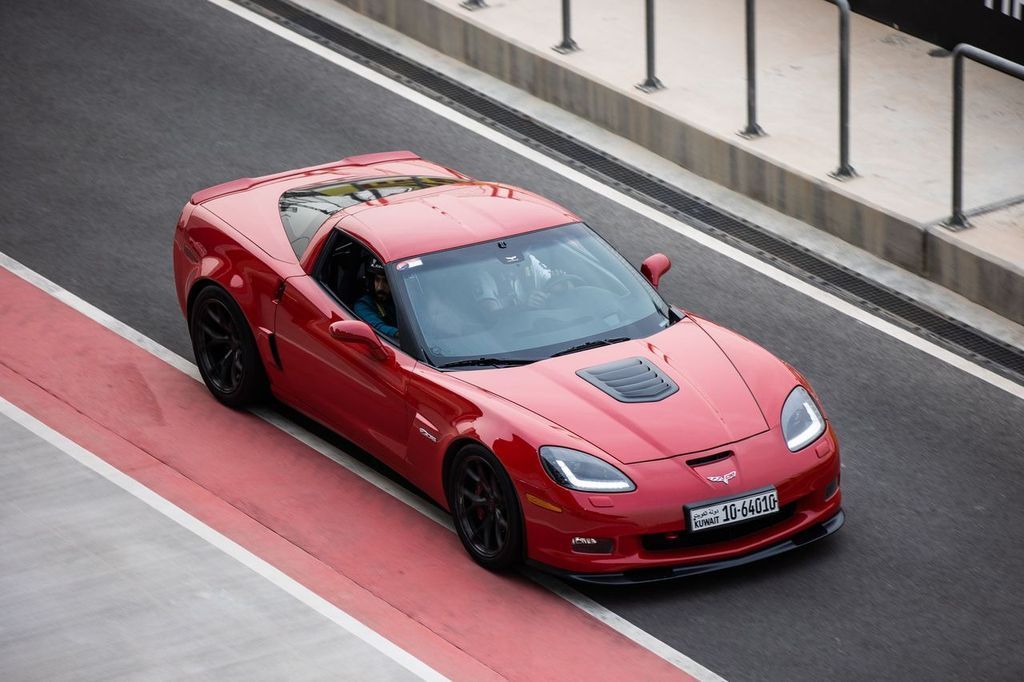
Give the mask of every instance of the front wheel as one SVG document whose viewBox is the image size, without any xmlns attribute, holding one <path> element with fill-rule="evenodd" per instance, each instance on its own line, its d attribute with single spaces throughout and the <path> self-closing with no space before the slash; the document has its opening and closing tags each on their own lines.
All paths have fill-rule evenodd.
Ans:
<svg viewBox="0 0 1024 682">
<path fill-rule="evenodd" d="M 511 481 L 498 459 L 481 446 L 466 446 L 456 456 L 449 478 L 449 501 L 458 535 L 464 546 L 475 561 L 489 570 L 500 570 L 508 568 L 520 561 L 523 555 L 523 521 L 518 499 Z"/>
<path fill-rule="evenodd" d="M 229 406 L 239 408 L 260 401 L 266 394 L 267 380 L 254 339 L 244 315 L 230 295 L 217 286 L 208 286 L 197 295 L 192 307 L 189 330 L 198 367 L 205 384 L 216 399 Z"/>
</svg>

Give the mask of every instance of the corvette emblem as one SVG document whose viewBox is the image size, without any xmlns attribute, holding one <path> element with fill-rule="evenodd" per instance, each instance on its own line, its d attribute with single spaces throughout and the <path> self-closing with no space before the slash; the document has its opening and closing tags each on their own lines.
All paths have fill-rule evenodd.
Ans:
<svg viewBox="0 0 1024 682">
<path fill-rule="evenodd" d="M 721 476 L 708 476 L 707 479 L 713 482 L 720 482 L 726 484 L 728 484 L 730 480 L 736 477 L 737 473 L 735 470 L 727 473 Z"/>
</svg>

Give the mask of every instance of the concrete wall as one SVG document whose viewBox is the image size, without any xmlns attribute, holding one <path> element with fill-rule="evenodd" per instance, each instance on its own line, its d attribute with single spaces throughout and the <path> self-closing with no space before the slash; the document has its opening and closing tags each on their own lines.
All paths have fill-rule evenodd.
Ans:
<svg viewBox="0 0 1024 682">
<path fill-rule="evenodd" d="M 1024 262 L 999 262 L 988 254 L 978 252 L 946 231 L 939 229 L 928 234 L 927 251 L 930 268 L 928 273 L 929 279 L 989 308 L 1018 323 L 1024 324 Z M 985 225 L 975 228 L 981 230 L 986 229 Z M 1018 227 L 1024 230 L 1024 221 Z"/>
</svg>

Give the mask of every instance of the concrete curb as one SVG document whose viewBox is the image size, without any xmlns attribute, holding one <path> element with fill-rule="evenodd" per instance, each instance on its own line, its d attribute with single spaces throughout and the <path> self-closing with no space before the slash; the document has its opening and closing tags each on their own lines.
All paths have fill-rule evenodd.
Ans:
<svg viewBox="0 0 1024 682">
<path fill-rule="evenodd" d="M 926 276 L 933 281 L 991 309 L 1018 323 L 1024 323 L 1024 263 L 1003 260 L 994 255 L 973 248 L 968 244 L 955 241 L 955 235 L 940 228 L 928 231 L 926 252 L 929 269 Z"/>
<path fill-rule="evenodd" d="M 840 182 L 806 175 L 661 110 L 656 103 L 584 74 L 546 54 L 496 34 L 475 23 L 470 12 L 458 15 L 430 0 L 335 0 L 349 8 L 415 40 L 643 146 L 694 173 L 750 197 L 781 212 L 834 235 L 877 256 L 934 281 L 1017 322 L 1024 323 L 1024 275 L 1016 268 L 1004 268 L 999 262 L 976 250 L 963 248 L 940 228 L 925 225 L 845 192 Z"/>
</svg>

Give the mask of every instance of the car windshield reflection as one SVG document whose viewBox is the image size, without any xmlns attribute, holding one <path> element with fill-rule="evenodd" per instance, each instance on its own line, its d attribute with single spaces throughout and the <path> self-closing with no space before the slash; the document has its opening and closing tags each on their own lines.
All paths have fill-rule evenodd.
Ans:
<svg viewBox="0 0 1024 682">
<path fill-rule="evenodd" d="M 573 224 L 411 258 L 390 264 L 391 279 L 397 283 L 413 326 L 429 362 L 435 366 L 489 367 L 514 365 L 629 339 L 644 338 L 670 325 L 669 308 L 652 287 L 616 252 L 584 224 Z"/>
</svg>

